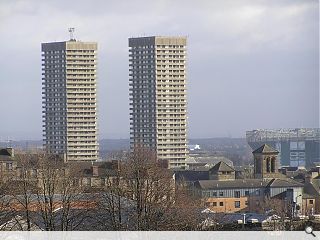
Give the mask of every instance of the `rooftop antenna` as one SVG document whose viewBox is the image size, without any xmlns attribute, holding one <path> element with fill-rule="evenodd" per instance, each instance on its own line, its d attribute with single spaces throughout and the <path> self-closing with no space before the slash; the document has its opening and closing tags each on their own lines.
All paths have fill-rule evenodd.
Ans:
<svg viewBox="0 0 320 240">
<path fill-rule="evenodd" d="M 74 34 L 75 28 L 69 28 L 68 30 L 70 34 L 70 41 L 75 41 Z"/>
</svg>

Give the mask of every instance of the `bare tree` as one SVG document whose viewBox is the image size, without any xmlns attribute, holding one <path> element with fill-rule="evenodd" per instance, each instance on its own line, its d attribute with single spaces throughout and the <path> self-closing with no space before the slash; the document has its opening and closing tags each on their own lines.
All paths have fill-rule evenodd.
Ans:
<svg viewBox="0 0 320 240">
<path fill-rule="evenodd" d="M 68 230 L 75 230 L 82 222 L 86 218 L 86 214 L 90 209 L 90 200 L 84 192 L 83 187 L 79 184 L 79 177 L 77 176 L 79 172 L 75 164 L 67 164 L 63 162 L 61 158 L 57 156 L 44 154 L 40 156 L 39 160 L 37 177 L 38 183 L 37 200 L 43 222 L 47 231 L 59 230 L 63 231 Z"/>
<path fill-rule="evenodd" d="M 10 209 L 14 213 L 14 217 L 22 214 L 26 220 L 27 226 L 27 230 L 31 230 L 31 223 L 36 222 L 41 227 L 48 231 L 59 230 L 74 230 L 79 226 L 86 217 L 85 213 L 89 210 L 90 201 L 83 193 L 83 189 L 79 182 L 79 178 L 77 168 L 71 164 L 66 164 L 59 156 L 51 155 L 44 153 L 38 153 L 34 154 L 25 154 L 17 156 L 17 160 L 19 164 L 17 171 L 17 176 L 15 180 L 8 183 L 6 194 L 11 196 Z M 9 187 L 14 184 L 14 188 Z"/>
<path fill-rule="evenodd" d="M 112 230 L 126 229 L 133 230 L 183 230 L 195 228 L 196 223 L 196 205 L 189 195 L 186 189 L 181 186 L 177 189 L 173 177 L 173 172 L 167 169 L 161 167 L 154 152 L 146 148 L 138 147 L 130 154 L 127 161 L 122 162 L 118 170 L 117 175 L 108 179 L 105 197 L 105 209 L 109 213 Z"/>
<path fill-rule="evenodd" d="M 120 170 L 117 170 L 115 175 L 111 176 L 107 176 L 106 183 L 105 192 L 100 194 L 101 197 L 99 203 L 99 208 L 104 211 L 107 215 L 107 217 L 103 217 L 98 220 L 100 224 L 104 225 L 104 230 L 126 230 L 128 225 L 127 219 L 128 213 L 129 208 L 130 210 L 130 200 L 126 198 L 126 193 L 122 183 L 122 179 Z"/>
<path fill-rule="evenodd" d="M 88 189 L 93 192 L 87 193 L 81 183 L 80 169 L 77 169 L 76 165 L 64 163 L 59 157 L 42 153 L 20 155 L 17 178 L 9 184 L 15 184 L 15 188 L 6 193 L 11 196 L 10 209 L 17 218 L 17 222 L 21 222 L 21 215 L 26 221 L 26 227 L 21 226 L 21 229 L 32 230 L 35 223 L 43 229 L 48 231 L 59 230 L 81 230 L 85 227 L 82 223 L 87 220 L 92 222 L 93 229 L 98 230 L 189 230 L 196 229 L 198 222 L 198 203 L 189 194 L 184 186 L 176 186 L 174 180 L 172 171 L 161 167 L 154 152 L 143 148 L 138 148 L 125 158 L 126 160 L 119 163 L 117 168 L 112 174 L 108 172 L 105 182 L 106 186 L 104 191 Z"/>
<path fill-rule="evenodd" d="M 12 172 L 6 172 L 1 169 L 0 172 L 0 220 L 1 226 L 7 221 L 11 218 L 13 217 L 12 210 L 11 212 L 10 206 L 11 198 L 7 194 L 9 188 L 8 187 L 8 183 L 10 183 L 14 178 L 14 173 Z"/>
<path fill-rule="evenodd" d="M 104 223 L 108 223 L 107 229 L 116 230 L 122 230 L 128 228 L 128 212 L 129 208 L 127 207 L 131 205 L 131 201 L 126 198 L 126 190 L 123 183 L 123 162 L 128 159 L 128 154 L 123 151 L 117 151 L 113 153 L 113 159 L 117 159 L 117 165 L 113 173 L 115 174 L 109 174 L 106 178 L 105 187 L 105 191 L 102 195 L 101 203 L 109 215 L 109 219 Z"/>
<path fill-rule="evenodd" d="M 262 206 L 262 208 L 264 212 L 268 212 L 270 216 L 269 223 L 268 221 L 269 227 L 273 230 L 280 230 L 289 229 L 292 225 L 292 203 L 275 197 L 271 198 L 267 196 L 266 198 L 265 196 L 264 202 Z"/>
<path fill-rule="evenodd" d="M 32 226 L 32 211 L 36 209 L 34 202 L 35 198 L 35 194 L 37 187 L 37 180 L 34 176 L 34 170 L 37 166 L 36 167 L 37 163 L 34 158 L 34 155 L 28 154 L 20 154 L 15 156 L 18 163 L 18 167 L 16 171 L 16 177 L 7 182 L 6 187 L 6 194 L 10 199 L 9 207 L 12 214 L 14 218 L 18 217 L 19 219 L 21 214 L 22 214 L 27 226 L 19 226 L 23 229 L 30 231 Z M 18 224 L 21 222 L 16 219 Z"/>
</svg>

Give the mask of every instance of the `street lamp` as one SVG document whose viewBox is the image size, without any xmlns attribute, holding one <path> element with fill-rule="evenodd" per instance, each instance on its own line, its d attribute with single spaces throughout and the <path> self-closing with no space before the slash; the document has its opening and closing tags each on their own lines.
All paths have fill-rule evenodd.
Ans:
<svg viewBox="0 0 320 240">
<path fill-rule="evenodd" d="M 245 219 L 246 213 L 243 213 L 243 216 L 242 225 L 243 223 L 242 228 L 245 229 Z"/>
<path fill-rule="evenodd" d="M 295 197 L 295 212 L 296 218 L 298 216 L 297 203 L 297 201 L 298 197 L 302 196 L 300 193 L 299 195 Z"/>
</svg>

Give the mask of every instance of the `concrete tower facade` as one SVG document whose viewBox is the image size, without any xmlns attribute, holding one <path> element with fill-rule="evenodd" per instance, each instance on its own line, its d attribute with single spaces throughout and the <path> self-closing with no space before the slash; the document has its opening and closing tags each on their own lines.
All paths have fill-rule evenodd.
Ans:
<svg viewBox="0 0 320 240">
<path fill-rule="evenodd" d="M 129 70 L 130 112 L 130 138 L 131 148 L 138 146 L 143 146 L 156 151 L 159 160 L 166 162 L 169 168 L 185 166 L 185 161 L 188 155 L 187 142 L 187 106 L 186 83 L 186 37 L 153 37 L 129 38 L 129 58 L 130 66 Z"/>
<path fill-rule="evenodd" d="M 85 42 L 81 42 L 71 39 L 70 41 L 46 43 L 42 43 L 42 60 L 43 118 L 44 146 L 49 153 L 64 155 L 67 161 L 94 161 L 98 159 L 98 144 L 97 137 L 98 133 L 97 122 L 97 91 L 96 93 L 97 77 L 96 73 L 97 65 L 97 43 Z"/>
</svg>

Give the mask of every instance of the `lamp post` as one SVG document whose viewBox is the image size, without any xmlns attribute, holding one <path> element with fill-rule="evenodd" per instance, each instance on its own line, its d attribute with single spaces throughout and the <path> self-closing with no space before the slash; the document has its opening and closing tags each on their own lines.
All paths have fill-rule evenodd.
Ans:
<svg viewBox="0 0 320 240">
<path fill-rule="evenodd" d="M 245 219 L 246 213 L 243 213 L 242 227 L 242 229 L 245 229 Z"/>
<path fill-rule="evenodd" d="M 297 201 L 298 197 L 302 196 L 300 193 L 299 195 L 295 197 L 295 215 L 297 218 L 298 214 L 297 205 Z"/>
</svg>

